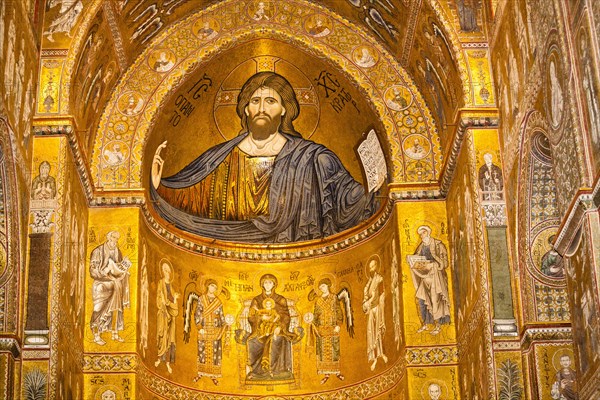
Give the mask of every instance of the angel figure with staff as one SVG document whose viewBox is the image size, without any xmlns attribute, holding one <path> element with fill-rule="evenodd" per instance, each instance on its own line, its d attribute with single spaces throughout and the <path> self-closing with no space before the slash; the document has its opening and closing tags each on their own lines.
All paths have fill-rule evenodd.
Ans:
<svg viewBox="0 0 600 400">
<path fill-rule="evenodd" d="M 196 382 L 204 376 L 209 377 L 215 385 L 219 384 L 218 379 L 222 377 L 222 360 L 223 350 L 228 348 L 229 327 L 234 321 L 233 316 L 224 314 L 222 301 L 217 294 L 218 288 L 217 281 L 208 278 L 204 283 L 204 293 L 200 295 L 191 290 L 186 296 L 184 323 L 184 342 L 188 344 L 190 337 L 192 310 L 195 303 L 194 321 L 198 330 L 198 370 L 193 382 Z M 229 298 L 229 292 L 223 287 L 220 293 Z M 194 282 L 190 283 L 195 286 Z"/>
<path fill-rule="evenodd" d="M 341 356 L 340 341 L 341 324 L 346 320 L 346 327 L 350 337 L 354 337 L 354 323 L 350 292 L 347 287 L 343 287 L 337 294 L 333 292 L 332 282 L 330 278 L 326 277 L 319 281 L 317 286 L 320 296 L 312 289 L 308 297 L 309 301 L 314 301 L 314 313 L 307 313 L 304 318 L 306 322 L 310 324 L 309 346 L 315 345 L 317 358 L 316 365 L 318 374 L 323 376 L 320 382 L 322 384 L 326 383 L 332 373 L 340 380 L 344 380 L 345 376 L 341 373 L 340 360 Z"/>
</svg>

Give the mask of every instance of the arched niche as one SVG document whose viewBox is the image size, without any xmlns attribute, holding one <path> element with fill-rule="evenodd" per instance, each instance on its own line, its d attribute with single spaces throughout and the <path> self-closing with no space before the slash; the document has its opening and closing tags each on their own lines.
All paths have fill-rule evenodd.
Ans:
<svg viewBox="0 0 600 400">
<path fill-rule="evenodd" d="M 541 321 L 559 321 L 568 319 L 570 315 L 569 308 L 565 295 L 565 287 L 564 264 L 562 258 L 553 248 L 554 237 L 560 224 L 560 215 L 558 210 L 554 163 L 552 147 L 547 135 L 547 126 L 538 112 L 529 116 L 525 132 L 526 136 L 522 144 L 521 171 L 519 179 L 518 222 L 518 229 L 526 239 L 517 243 L 519 262 L 524 283 L 525 297 L 530 299 L 527 314 L 527 319 Z"/>
<path fill-rule="evenodd" d="M 554 236 L 560 224 L 560 215 L 557 208 L 556 191 L 556 184 L 554 176 L 554 165 L 551 146 L 547 137 L 542 131 L 536 131 L 531 138 L 529 173 L 529 231 L 530 249 L 529 253 L 530 261 L 530 272 L 542 281 L 556 283 L 564 278 L 564 270 L 560 265 L 562 261 L 557 253 L 550 253 L 554 242 Z"/>
</svg>

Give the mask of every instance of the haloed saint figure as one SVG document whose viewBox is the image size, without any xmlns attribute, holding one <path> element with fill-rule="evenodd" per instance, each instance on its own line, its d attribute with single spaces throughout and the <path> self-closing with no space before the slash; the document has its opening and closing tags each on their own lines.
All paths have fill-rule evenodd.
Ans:
<svg viewBox="0 0 600 400">
<path fill-rule="evenodd" d="M 238 98 L 237 113 L 241 120 L 242 130 L 238 136 L 206 151 L 175 175 L 161 179 L 164 161 L 160 154 L 167 144 L 166 140 L 157 148 L 152 164 L 150 193 L 156 209 L 163 218 L 183 230 L 204 236 L 228 241 L 269 242 L 283 243 L 321 238 L 340 232 L 354 226 L 373 215 L 379 205 L 374 193 L 368 193 L 349 173 L 335 154 L 324 146 L 305 139 L 294 129 L 293 122 L 299 115 L 300 108 L 291 84 L 283 77 L 273 72 L 260 72 L 249 78 L 242 88 Z"/>
</svg>

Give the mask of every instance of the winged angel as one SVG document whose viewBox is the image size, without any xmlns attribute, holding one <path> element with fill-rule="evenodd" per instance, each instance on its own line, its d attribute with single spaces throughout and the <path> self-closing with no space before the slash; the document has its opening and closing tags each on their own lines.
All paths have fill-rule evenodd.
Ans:
<svg viewBox="0 0 600 400">
<path fill-rule="evenodd" d="M 326 383 L 332 373 L 340 380 L 344 380 L 345 376 L 341 373 L 340 360 L 341 356 L 340 343 L 340 336 L 341 326 L 346 320 L 346 327 L 350 337 L 354 337 L 354 323 L 350 292 L 348 288 L 344 287 L 336 294 L 332 292 L 332 281 L 328 278 L 323 278 L 318 283 L 319 295 L 312 289 L 308 297 L 309 301 L 314 301 L 314 313 L 305 314 L 304 319 L 310 326 L 309 345 L 315 345 L 317 360 L 316 365 L 318 374 L 323 376 L 320 384 Z"/>
</svg>

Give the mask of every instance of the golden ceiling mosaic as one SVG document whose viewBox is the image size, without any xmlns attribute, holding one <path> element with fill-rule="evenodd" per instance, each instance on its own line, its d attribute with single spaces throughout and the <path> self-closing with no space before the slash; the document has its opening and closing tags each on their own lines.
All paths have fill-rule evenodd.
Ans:
<svg viewBox="0 0 600 400">
<path fill-rule="evenodd" d="M 141 160 L 148 134 L 155 128 L 167 99 L 187 82 L 191 73 L 211 64 L 217 54 L 243 47 L 243 43 L 262 40 L 267 44 L 253 56 L 286 51 L 278 44 L 291 41 L 314 59 L 326 59 L 330 69 L 322 77 L 317 70 L 307 77 L 321 108 L 346 113 L 345 118 L 356 118 L 347 111 L 356 108 L 357 99 L 364 101 L 381 123 L 379 134 L 389 160 L 389 180 L 393 183 L 428 183 L 440 180 L 452 125 L 458 109 L 468 104 L 494 106 L 494 100 L 486 50 L 471 56 L 460 41 L 485 41 L 483 6 L 477 2 L 399 1 L 376 1 L 351 0 L 314 3 L 243 2 L 161 1 L 86 1 L 62 2 L 57 0 L 47 4 L 43 41 L 44 51 L 37 109 L 39 115 L 73 115 L 77 122 L 76 133 L 96 191 L 139 189 L 143 186 Z M 232 71 L 244 61 L 229 57 L 219 65 L 224 70 Z M 121 153 L 117 164 L 106 159 L 116 144 Z M 346 87 L 334 85 L 338 74 L 349 79 Z M 202 102 L 215 101 L 214 94 L 206 93 Z M 191 103 L 183 111 L 189 113 L 198 106 Z M 483 61 L 471 63 L 466 61 L 474 56 Z M 177 120 L 190 115 L 174 115 Z M 393 96 L 404 99 L 396 104 Z"/>
</svg>

